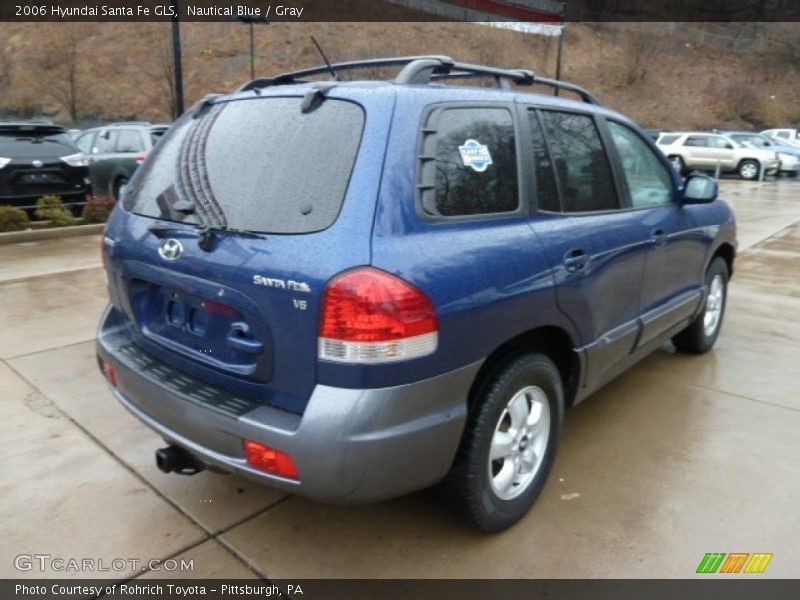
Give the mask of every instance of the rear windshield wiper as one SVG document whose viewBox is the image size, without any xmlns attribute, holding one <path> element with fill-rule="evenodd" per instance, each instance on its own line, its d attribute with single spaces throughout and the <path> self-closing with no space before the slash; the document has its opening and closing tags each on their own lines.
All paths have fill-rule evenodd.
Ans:
<svg viewBox="0 0 800 600">
<path fill-rule="evenodd" d="M 198 244 L 202 251 L 208 252 L 213 249 L 213 245 L 219 233 L 233 235 L 240 237 L 255 239 L 266 239 L 265 235 L 254 231 L 231 228 L 216 227 L 207 225 L 198 225 L 190 229 L 185 227 L 175 226 L 168 226 L 154 225 L 149 228 L 150 233 L 161 239 L 172 233 L 191 232 L 196 232 L 201 236 Z"/>
</svg>

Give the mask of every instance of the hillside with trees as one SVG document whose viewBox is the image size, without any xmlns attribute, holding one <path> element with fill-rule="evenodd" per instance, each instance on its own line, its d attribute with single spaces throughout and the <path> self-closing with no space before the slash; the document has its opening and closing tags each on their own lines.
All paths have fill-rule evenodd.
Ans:
<svg viewBox="0 0 800 600">
<path fill-rule="evenodd" d="M 668 23 L 567 24 L 563 77 L 588 87 L 610 107 L 620 109 L 647 126 L 660 128 L 763 127 L 800 123 L 800 25 L 792 23 L 690 24 Z M 121 119 L 169 120 L 173 117 L 174 91 L 170 25 L 166 23 L 58 23 L 20 24 L 0 23 L 0 114 L 3 118 L 46 117 L 71 126 Z M 555 74 L 557 39 L 465 23 L 305 23 L 261 25 L 255 28 L 257 74 L 266 75 L 321 62 L 309 36 L 315 35 L 333 61 L 404 54 L 448 54 L 460 60 L 532 69 L 549 77 Z M 184 76 L 187 105 L 206 94 L 233 90 L 250 77 L 248 26 L 237 23 L 183 23 Z"/>
</svg>

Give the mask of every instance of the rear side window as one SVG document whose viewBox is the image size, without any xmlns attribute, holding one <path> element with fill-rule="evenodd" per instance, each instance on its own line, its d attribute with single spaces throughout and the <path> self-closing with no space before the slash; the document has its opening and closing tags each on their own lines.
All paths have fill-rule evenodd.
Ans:
<svg viewBox="0 0 800 600">
<path fill-rule="evenodd" d="M 618 209 L 619 205 L 614 183 L 607 156 L 593 118 L 587 115 L 550 111 L 541 112 L 561 195 L 564 212 L 592 212 Z"/>
<path fill-rule="evenodd" d="M 498 107 L 471 108 L 447 108 L 432 112 L 426 124 L 421 173 L 422 204 L 426 213 L 437 216 L 452 217 L 514 212 L 520 208 L 514 119 L 509 109 Z"/>
<path fill-rule="evenodd" d="M 116 151 L 122 153 L 133 153 L 140 152 L 144 150 L 142 139 L 140 133 L 136 130 L 121 130 L 118 135 L 116 147 Z"/>
<path fill-rule="evenodd" d="M 295 234 L 317 231 L 330 227 L 339 214 L 358 152 L 364 123 L 364 112 L 357 104 L 329 98 L 312 112 L 302 113 L 301 98 L 259 98 L 215 104 L 199 118 L 184 117 L 171 127 L 135 179 L 127 194 L 129 208 L 135 213 L 158 218 L 198 222 L 220 214 L 229 228 L 266 233 Z M 200 214 L 183 217 L 169 208 L 179 201 L 190 201 Z"/>
<path fill-rule="evenodd" d="M 670 145 L 679 139 L 680 135 L 674 135 L 670 134 L 668 135 L 663 135 L 658 139 L 657 144 L 660 145 Z"/>
<path fill-rule="evenodd" d="M 695 147 L 708 147 L 708 140 L 706 136 L 689 136 L 684 143 L 684 146 Z"/>
<path fill-rule="evenodd" d="M 111 153 L 115 152 L 116 142 L 118 131 L 114 130 L 106 130 L 101 132 L 96 136 L 94 150 L 97 153 Z"/>
</svg>

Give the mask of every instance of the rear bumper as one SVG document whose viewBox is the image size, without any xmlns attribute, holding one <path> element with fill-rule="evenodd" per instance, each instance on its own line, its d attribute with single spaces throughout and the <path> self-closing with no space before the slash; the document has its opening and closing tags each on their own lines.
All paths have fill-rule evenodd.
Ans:
<svg viewBox="0 0 800 600">
<path fill-rule="evenodd" d="M 435 484 L 444 477 L 452 464 L 464 427 L 468 393 L 480 362 L 444 375 L 406 385 L 376 389 L 347 389 L 316 385 L 303 415 L 294 414 L 252 400 L 230 397 L 220 403 L 221 391 L 179 374 L 183 387 L 176 386 L 168 364 L 142 371 L 132 353 L 130 342 L 110 307 L 103 317 L 97 339 L 97 357 L 110 362 L 116 370 L 117 386 L 111 389 L 122 405 L 168 441 L 188 450 L 207 465 L 248 477 L 284 491 L 329 502 L 352 503 L 373 501 L 394 497 Z M 241 445 L 246 438 L 288 453 L 297 465 L 300 481 L 281 478 L 248 466 Z"/>
</svg>

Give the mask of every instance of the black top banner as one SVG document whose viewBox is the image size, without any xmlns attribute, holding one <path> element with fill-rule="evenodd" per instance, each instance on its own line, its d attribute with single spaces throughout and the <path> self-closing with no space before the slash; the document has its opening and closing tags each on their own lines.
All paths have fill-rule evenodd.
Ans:
<svg viewBox="0 0 800 600">
<path fill-rule="evenodd" d="M 282 3 L 265 0 L 0 0 L 0 20 L 13 22 L 104 21 L 168 21 L 176 18 L 182 21 L 227 21 L 233 19 L 278 22 L 358 22 L 469 21 L 477 22 L 500 21 L 558 24 L 562 22 L 666 21 L 739 22 L 800 21 L 800 1 L 796 0 L 292 0 Z"/>
</svg>

